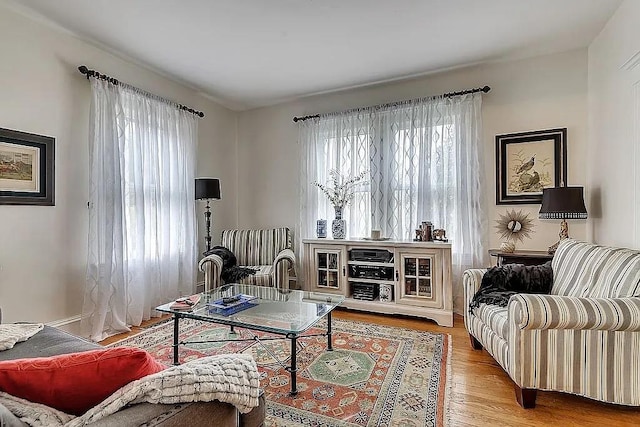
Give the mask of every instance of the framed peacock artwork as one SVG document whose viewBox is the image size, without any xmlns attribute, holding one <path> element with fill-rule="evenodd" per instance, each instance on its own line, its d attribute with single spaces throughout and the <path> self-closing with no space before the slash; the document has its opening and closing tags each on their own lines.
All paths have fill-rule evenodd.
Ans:
<svg viewBox="0 0 640 427">
<path fill-rule="evenodd" d="M 554 129 L 497 135 L 496 140 L 496 204 L 541 204 L 543 188 L 567 186 L 567 128 Z"/>
</svg>

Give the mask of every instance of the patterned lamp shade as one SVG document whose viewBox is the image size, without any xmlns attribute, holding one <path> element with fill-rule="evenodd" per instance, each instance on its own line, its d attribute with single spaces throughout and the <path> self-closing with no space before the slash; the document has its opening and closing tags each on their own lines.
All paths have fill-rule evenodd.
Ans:
<svg viewBox="0 0 640 427">
<path fill-rule="evenodd" d="M 539 213 L 539 218 L 544 219 L 587 219 L 587 212 L 584 201 L 583 194 L 583 187 L 556 187 L 554 188 L 543 188 L 542 203 Z"/>
<path fill-rule="evenodd" d="M 195 200 L 208 199 L 221 199 L 220 181 L 216 178 L 195 178 Z"/>
</svg>

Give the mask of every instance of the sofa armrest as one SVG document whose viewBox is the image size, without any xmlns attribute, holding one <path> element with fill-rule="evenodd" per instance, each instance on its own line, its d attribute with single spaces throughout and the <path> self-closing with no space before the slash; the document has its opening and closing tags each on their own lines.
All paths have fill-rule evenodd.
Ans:
<svg viewBox="0 0 640 427">
<path fill-rule="evenodd" d="M 265 395 L 262 390 L 259 397 L 259 405 L 255 407 L 248 413 L 239 415 L 240 420 L 240 427 L 260 427 L 264 426 L 266 415 L 266 399 Z"/>
<path fill-rule="evenodd" d="M 483 277 L 487 269 L 466 269 L 463 275 L 463 281 L 464 295 L 465 307 L 468 307 L 473 297 L 480 287 Z M 464 309 L 465 313 L 469 310 L 468 309 Z"/>
<path fill-rule="evenodd" d="M 275 275 L 274 280 L 274 285 L 279 288 L 284 289 L 289 289 L 289 270 L 293 268 L 295 273 L 296 258 L 294 253 L 291 249 L 287 248 L 278 253 L 273 262 L 273 270 Z"/>
<path fill-rule="evenodd" d="M 624 331 L 640 332 L 640 298 L 635 297 L 615 298 L 583 298 L 554 295 L 519 294 L 512 297 L 508 303 L 509 320 L 522 330 L 531 329 L 564 329 L 587 330 Z"/>
<path fill-rule="evenodd" d="M 279 252 L 274 260 L 273 264 L 274 268 L 280 263 L 285 261 L 289 261 L 290 265 L 290 268 L 294 267 L 296 262 L 296 258 L 294 252 L 290 249 L 287 248 Z"/>
<path fill-rule="evenodd" d="M 204 273 L 205 291 L 214 289 L 218 288 L 221 284 L 221 276 L 223 265 L 223 261 L 221 257 L 217 255 L 213 254 L 214 255 L 209 255 L 202 259 L 199 263 L 199 270 Z"/>
<path fill-rule="evenodd" d="M 462 308 L 465 327 L 470 334 L 472 333 L 471 322 L 470 316 L 474 316 L 469 311 L 469 307 L 470 303 L 481 284 L 484 275 L 487 269 L 466 269 L 463 275 L 464 304 Z"/>
<path fill-rule="evenodd" d="M 187 425 L 191 427 L 203 427 L 213 425 L 223 427 L 261 427 L 264 423 L 266 413 L 264 392 L 260 394 L 259 405 L 246 414 L 241 414 L 234 406 L 216 400 L 208 402 L 165 404 L 139 403 L 122 409 L 91 424 L 96 427 L 116 427 L 132 425 L 151 425 L 161 427 L 177 427 Z"/>
</svg>

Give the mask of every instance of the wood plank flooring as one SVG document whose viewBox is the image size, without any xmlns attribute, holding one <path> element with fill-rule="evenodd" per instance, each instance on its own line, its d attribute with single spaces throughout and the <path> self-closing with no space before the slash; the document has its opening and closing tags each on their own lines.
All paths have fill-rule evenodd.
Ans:
<svg viewBox="0 0 640 427">
<path fill-rule="evenodd" d="M 535 409 L 524 410 L 516 402 L 512 383 L 509 377 L 485 350 L 478 351 L 472 350 L 462 317 L 456 315 L 454 328 L 441 327 L 431 321 L 408 317 L 379 315 L 339 309 L 334 312 L 334 318 L 373 323 L 433 332 L 449 333 L 452 338 L 452 366 L 450 382 L 451 388 L 451 398 L 449 404 L 451 427 L 476 426 L 481 427 L 520 426 L 556 426 L 563 427 L 578 426 L 583 427 L 640 426 L 640 409 L 602 403 L 589 399 L 558 392 L 538 392 Z M 101 343 L 105 345 L 140 331 L 163 318 L 146 323 L 130 333 L 112 337 Z"/>
</svg>

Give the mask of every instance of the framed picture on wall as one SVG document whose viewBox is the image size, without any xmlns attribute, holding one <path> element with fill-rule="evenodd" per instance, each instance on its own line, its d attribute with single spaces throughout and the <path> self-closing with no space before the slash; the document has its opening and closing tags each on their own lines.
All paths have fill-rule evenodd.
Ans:
<svg viewBox="0 0 640 427">
<path fill-rule="evenodd" d="M 54 184 L 55 138 L 0 128 L 0 204 L 25 205 L 38 205 L 51 206 L 55 205 Z"/>
<path fill-rule="evenodd" d="M 541 204 L 543 188 L 563 186 L 567 186 L 567 128 L 553 129 L 500 135 L 496 135 L 496 204 Z"/>
</svg>

